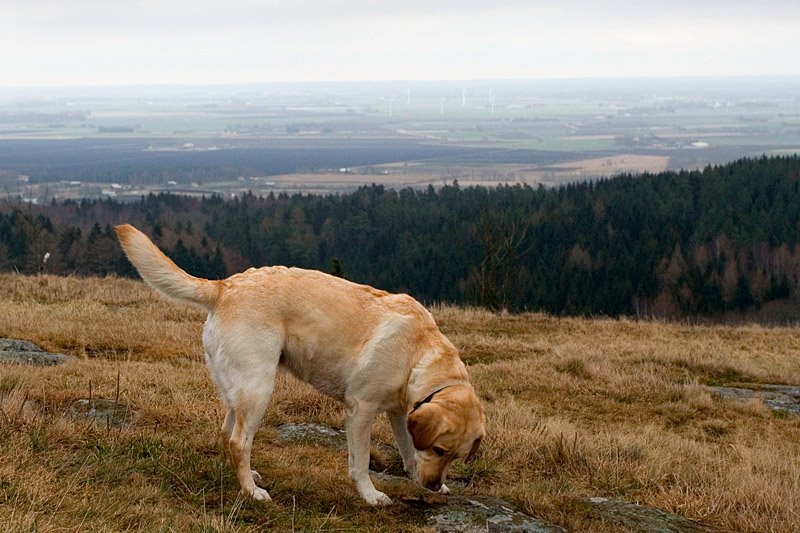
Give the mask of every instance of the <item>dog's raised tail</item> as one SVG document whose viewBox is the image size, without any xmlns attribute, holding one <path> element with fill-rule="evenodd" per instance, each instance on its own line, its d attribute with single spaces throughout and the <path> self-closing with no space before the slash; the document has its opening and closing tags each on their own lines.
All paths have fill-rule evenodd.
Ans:
<svg viewBox="0 0 800 533">
<path fill-rule="evenodd" d="M 128 223 L 114 227 L 124 252 L 145 282 L 158 291 L 171 298 L 200 304 L 208 308 L 212 307 L 218 296 L 219 285 L 216 281 L 199 278 L 190 275 L 180 268 L 157 247 L 147 236 Z"/>
</svg>

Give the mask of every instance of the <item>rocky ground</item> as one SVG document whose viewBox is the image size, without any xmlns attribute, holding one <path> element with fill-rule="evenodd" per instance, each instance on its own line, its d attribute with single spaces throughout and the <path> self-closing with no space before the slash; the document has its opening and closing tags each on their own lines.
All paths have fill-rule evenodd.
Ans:
<svg viewBox="0 0 800 533">
<path fill-rule="evenodd" d="M 749 400 L 754 398 L 759 399 L 768 407 L 773 410 L 794 415 L 800 415 L 800 387 L 783 385 L 757 384 L 743 384 L 739 387 L 710 387 L 716 394 L 725 399 L 742 401 Z"/>
<path fill-rule="evenodd" d="M 435 494 L 420 489 L 409 479 L 389 471 L 384 464 L 400 463 L 396 451 L 392 446 L 380 445 L 375 449 L 385 460 L 371 462 L 372 475 L 378 484 L 390 492 L 416 495 L 399 499 L 396 504 L 412 506 L 425 516 L 428 524 L 437 532 L 561 532 L 565 529 L 520 512 L 511 502 L 491 496 L 462 495 L 458 482 L 451 484 L 452 493 L 448 495 Z M 706 527 L 675 514 L 598 495 L 585 500 L 585 512 L 600 517 L 603 521 L 635 531 L 658 532 L 686 532 L 709 531 Z M 757 384 L 744 384 L 736 387 L 709 387 L 721 397 L 733 401 L 759 399 L 770 408 L 790 415 L 800 415 L 800 387 Z M 74 419 L 116 428 L 125 427 L 135 423 L 136 413 L 117 399 L 97 398 L 79 399 L 72 404 L 69 413 Z M 285 444 L 299 443 L 339 450 L 346 449 L 345 430 L 320 424 L 303 424 L 283 424 L 277 427 L 279 437 Z M 27 341 L 11 339 L 0 339 L 0 363 L 48 366 L 62 363 L 71 357 L 66 355 L 50 353 Z"/>
<path fill-rule="evenodd" d="M 428 523 L 438 532 L 446 533 L 465 532 L 517 532 L 538 533 L 565 532 L 563 528 L 543 521 L 519 511 L 513 504 L 500 498 L 488 496 L 464 496 L 459 494 L 459 485 L 448 483 L 454 491 L 446 496 L 417 489 L 418 497 L 405 498 L 396 503 L 413 506 L 425 514 Z M 708 529 L 683 517 L 656 509 L 602 497 L 594 497 L 586 499 L 586 512 L 602 517 L 606 521 L 635 531 L 650 532 L 700 532 Z M 344 430 L 317 424 L 284 424 L 277 427 L 279 438 L 286 443 L 301 443 L 346 450 L 346 438 Z M 414 482 L 405 477 L 372 470 L 371 475 L 384 489 L 394 493 L 415 492 Z M 398 455 L 392 447 L 380 446 L 379 453 Z M 376 461 L 372 461 L 371 468 L 379 467 Z"/>
</svg>

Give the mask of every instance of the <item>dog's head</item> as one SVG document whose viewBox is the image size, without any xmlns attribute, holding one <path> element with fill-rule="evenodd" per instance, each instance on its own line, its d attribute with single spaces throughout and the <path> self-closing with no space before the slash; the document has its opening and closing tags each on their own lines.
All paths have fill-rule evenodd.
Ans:
<svg viewBox="0 0 800 533">
<path fill-rule="evenodd" d="M 485 418 L 483 409 L 471 386 L 466 384 L 449 386 L 435 393 L 429 400 L 418 405 L 408 416 L 408 430 L 412 437 L 415 449 L 416 471 L 417 481 L 423 486 L 434 491 L 438 490 L 444 482 L 450 465 L 454 459 L 469 460 L 474 456 L 485 433 Z"/>
</svg>

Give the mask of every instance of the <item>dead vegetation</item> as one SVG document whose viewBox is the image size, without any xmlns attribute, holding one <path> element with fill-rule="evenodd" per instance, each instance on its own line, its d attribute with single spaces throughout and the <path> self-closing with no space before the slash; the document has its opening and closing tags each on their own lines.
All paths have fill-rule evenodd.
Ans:
<svg viewBox="0 0 800 533">
<path fill-rule="evenodd" d="M 200 335 L 204 315 L 197 309 L 164 301 L 138 281 L 82 278 L 0 276 L 0 336 L 28 339 L 48 349 L 80 357 L 57 367 L 37 368 L 0 364 L 0 521 L 16 530 L 178 530 L 227 531 L 272 528 L 279 530 L 425 530 L 419 511 L 403 503 L 382 509 L 367 508 L 347 479 L 346 452 L 313 446 L 281 444 L 273 427 L 282 422 L 316 422 L 343 427 L 342 407 L 289 377 L 282 377 L 254 448 L 253 461 L 275 501 L 265 504 L 238 499 L 236 479 L 224 461 L 220 440 L 221 408 L 202 362 Z M 713 395 L 704 385 L 749 382 L 800 385 L 800 336 L 797 328 L 695 326 L 626 320 L 559 318 L 538 314 L 511 315 L 475 309 L 433 308 L 441 328 L 459 347 L 487 411 L 489 433 L 475 463 L 457 465 L 452 473 L 464 493 L 502 496 L 531 514 L 575 531 L 614 529 L 585 504 L 586 497 L 603 496 L 639 503 L 674 512 L 716 528 L 740 531 L 793 531 L 800 522 L 800 419 L 768 410 L 762 403 L 725 401 Z M 133 426 L 117 428 L 69 418 L 69 407 L 75 400 L 88 397 L 90 382 L 95 397 L 118 398 L 137 412 Z M 394 445 L 387 420 L 381 417 L 374 430 L 374 441 Z"/>
</svg>

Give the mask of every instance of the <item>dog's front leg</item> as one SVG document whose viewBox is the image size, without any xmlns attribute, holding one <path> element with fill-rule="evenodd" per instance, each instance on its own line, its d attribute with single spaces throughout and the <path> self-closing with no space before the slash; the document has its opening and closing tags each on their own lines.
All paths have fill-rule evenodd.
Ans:
<svg viewBox="0 0 800 533">
<path fill-rule="evenodd" d="M 408 431 L 407 424 L 407 419 L 405 413 L 397 411 L 391 411 L 386 414 L 388 414 L 395 438 L 403 463 L 405 471 L 409 478 L 415 479 L 416 462 L 415 459 L 415 451 L 412 438 Z"/>
<path fill-rule="evenodd" d="M 371 505 L 387 505 L 393 503 L 389 497 L 375 488 L 369 476 L 369 452 L 372 424 L 378 410 L 375 406 L 359 401 L 347 401 L 347 411 L 346 430 L 348 446 L 349 473 L 356 486 L 357 491 L 364 500 Z"/>
</svg>

